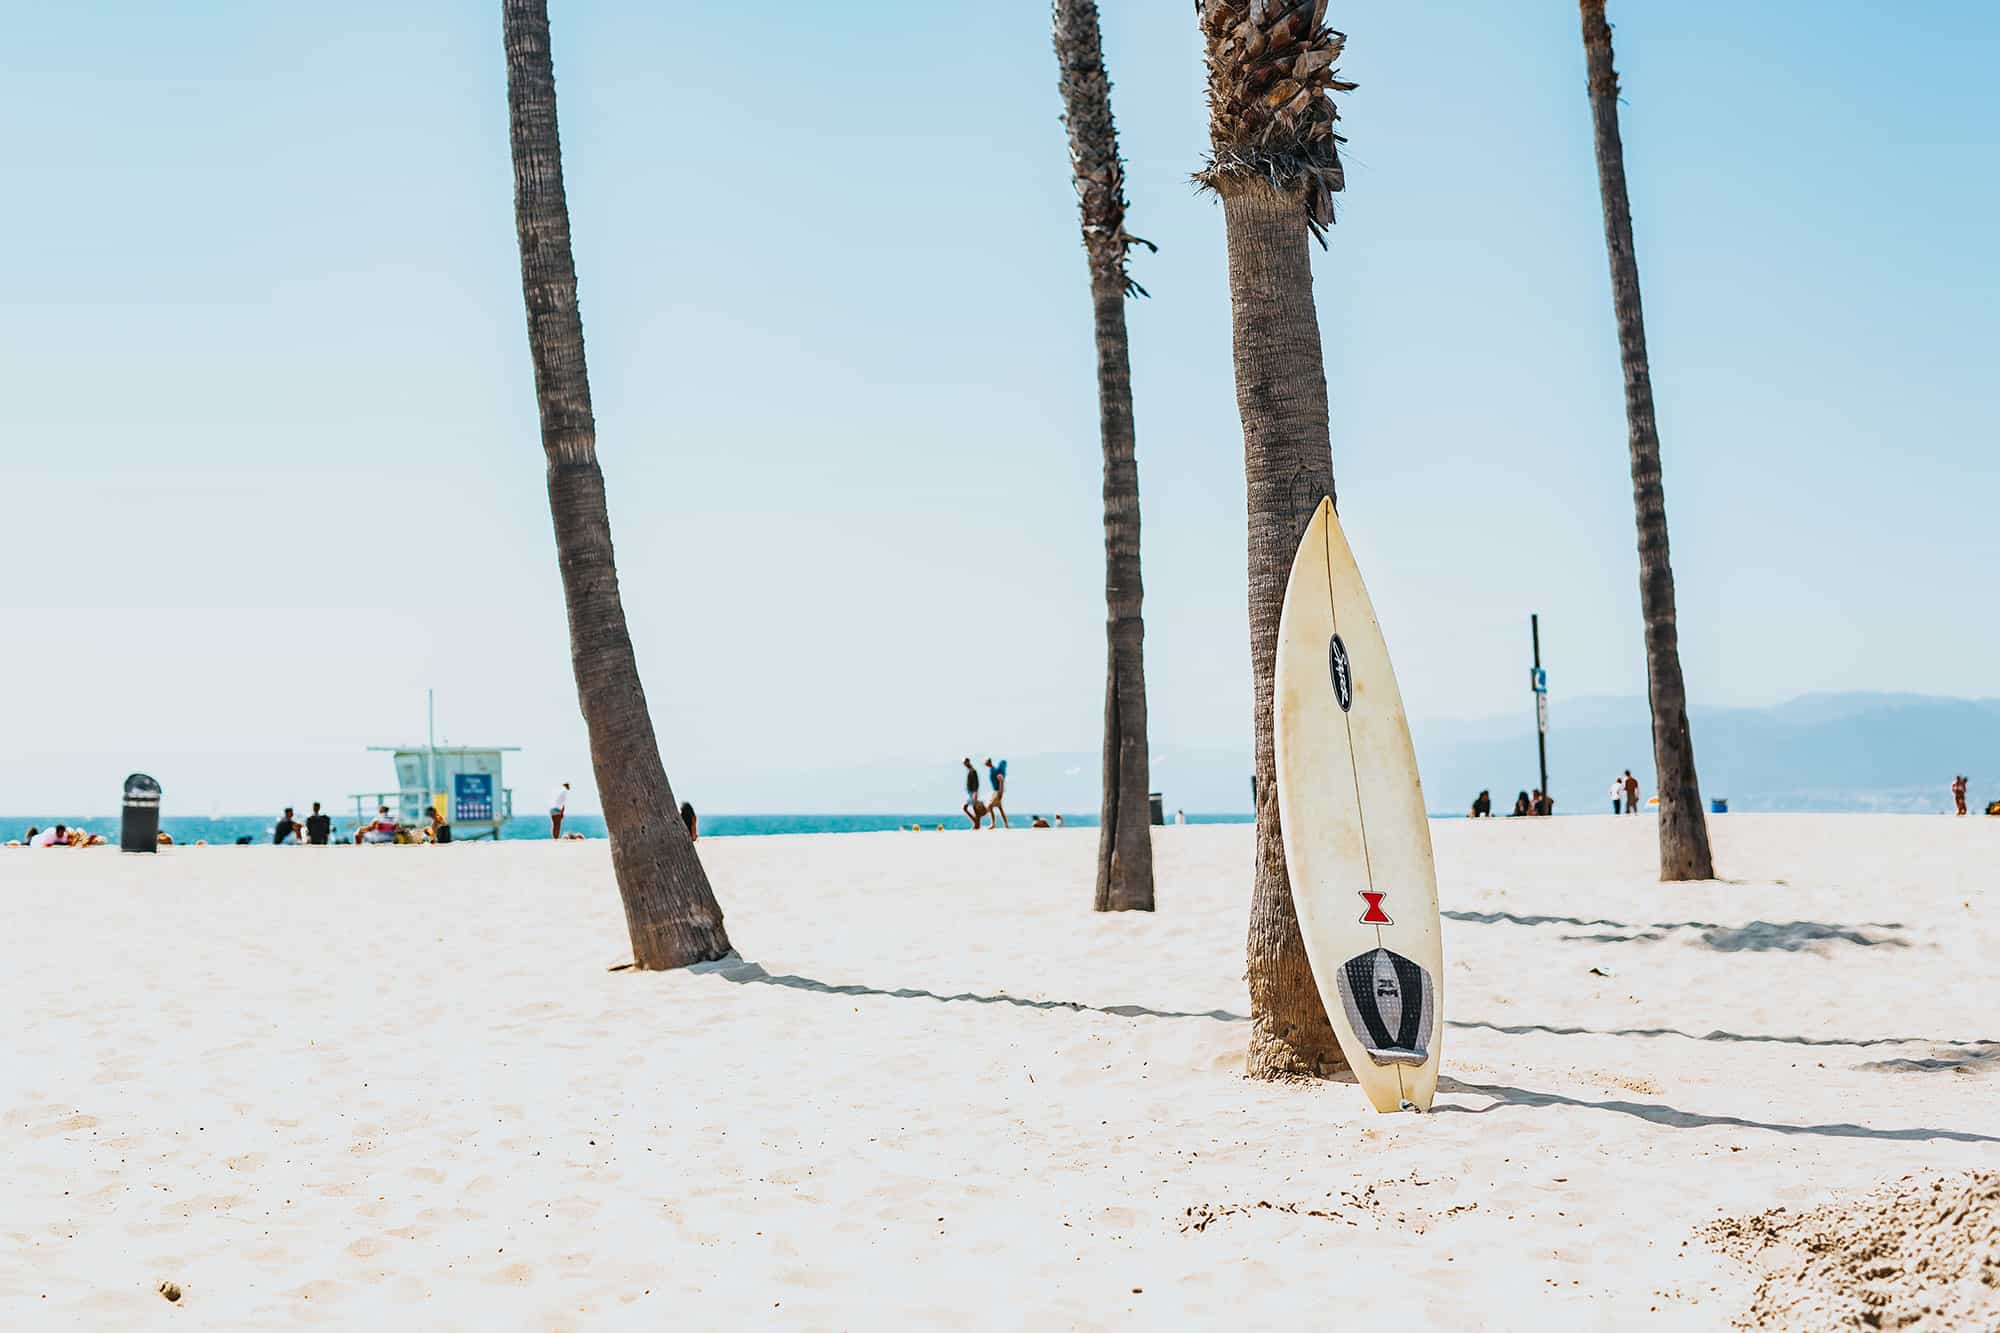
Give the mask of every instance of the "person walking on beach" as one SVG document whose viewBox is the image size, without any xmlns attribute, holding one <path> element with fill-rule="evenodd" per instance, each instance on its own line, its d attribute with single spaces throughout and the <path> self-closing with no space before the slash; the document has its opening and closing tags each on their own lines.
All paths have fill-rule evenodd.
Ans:
<svg viewBox="0 0 2000 1333">
<path fill-rule="evenodd" d="M 298 845 L 303 829 L 294 816 L 294 808 L 285 807 L 280 819 L 275 822 L 273 840 L 274 845 Z"/>
<path fill-rule="evenodd" d="M 331 818 L 323 813 L 319 802 L 313 802 L 311 812 L 305 821 L 305 828 L 307 840 L 310 845 L 324 846 L 329 844 L 332 822 Z"/>
<path fill-rule="evenodd" d="M 561 829 L 565 814 L 567 801 L 570 791 L 570 783 L 564 782 L 552 797 L 549 812 L 551 823 L 551 839 L 561 839 Z"/>
<path fill-rule="evenodd" d="M 968 756 L 961 760 L 966 771 L 965 782 L 966 795 L 962 808 L 975 830 L 979 829 L 987 812 L 987 806 L 980 798 L 979 774 Z"/>
<path fill-rule="evenodd" d="M 1625 796 L 1625 814 L 1634 815 L 1638 814 L 1640 791 L 1640 784 L 1628 768 L 1623 775 L 1623 784 Z"/>
<path fill-rule="evenodd" d="M 991 793 L 988 803 L 992 821 L 988 828 L 1012 827 L 1003 806 L 1005 792 L 1007 761 L 1003 758 L 997 763 L 990 757 L 984 761 L 989 773 Z"/>
<path fill-rule="evenodd" d="M 1968 814 L 1967 795 L 1969 780 L 1966 775 L 1956 775 L 1951 787 L 1952 794 L 1954 799 L 1956 816 L 1964 816 Z"/>
</svg>

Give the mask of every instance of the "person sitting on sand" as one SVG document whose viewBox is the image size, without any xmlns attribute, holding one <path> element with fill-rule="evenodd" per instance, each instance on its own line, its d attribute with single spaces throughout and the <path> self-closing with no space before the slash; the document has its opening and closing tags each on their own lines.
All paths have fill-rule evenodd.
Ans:
<svg viewBox="0 0 2000 1333">
<path fill-rule="evenodd" d="M 330 817 L 322 813 L 320 803 L 316 801 L 312 803 L 312 811 L 304 822 L 308 841 L 311 845 L 324 846 L 329 844 L 332 821 Z"/>
<path fill-rule="evenodd" d="M 60 823 L 32 835 L 27 845 L 38 848 L 68 845 L 69 839 L 66 826 Z"/>
<path fill-rule="evenodd" d="M 987 813 L 987 807 L 980 797 L 979 775 L 968 755 L 961 761 L 966 771 L 965 786 L 966 796 L 961 808 L 967 816 L 975 830 L 980 828 Z"/>
<path fill-rule="evenodd" d="M 393 843 L 398 829 L 398 821 L 391 815 L 387 804 L 379 805 L 377 817 L 356 832 L 355 845 Z"/>
<path fill-rule="evenodd" d="M 1526 791 L 1520 791 L 1510 817 L 1525 817 L 1534 813 L 1529 795 Z"/>
<path fill-rule="evenodd" d="M 1489 790 L 1482 789 L 1472 804 L 1469 818 L 1492 818 L 1492 804 Z"/>
<path fill-rule="evenodd" d="M 1031 822 L 1030 829 L 1044 829 L 1052 827 L 1047 819 L 1038 814 L 1032 817 Z"/>
<path fill-rule="evenodd" d="M 1554 799 L 1537 788 L 1534 794 L 1532 805 L 1532 813 L 1537 816 L 1549 816 L 1553 814 Z"/>
<path fill-rule="evenodd" d="M 680 807 L 680 815 L 691 841 L 698 841 L 698 814 L 690 802 L 683 802 Z"/>
<path fill-rule="evenodd" d="M 1012 827 L 1003 806 L 1008 762 L 1004 758 L 997 763 L 990 757 L 985 760 L 985 765 L 989 771 L 989 782 L 991 794 L 988 804 L 992 819 L 989 828 Z"/>
<path fill-rule="evenodd" d="M 430 814 L 429 826 L 427 832 L 427 840 L 435 844 L 448 844 L 452 842 L 452 829 L 439 810 L 433 808 Z"/>
<path fill-rule="evenodd" d="M 299 845 L 303 829 L 300 823 L 296 820 L 293 807 L 285 807 L 281 816 L 274 824 L 273 845 Z"/>
</svg>

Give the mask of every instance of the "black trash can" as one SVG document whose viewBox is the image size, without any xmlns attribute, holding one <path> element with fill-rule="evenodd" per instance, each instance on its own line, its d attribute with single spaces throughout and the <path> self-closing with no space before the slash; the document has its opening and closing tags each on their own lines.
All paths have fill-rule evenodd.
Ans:
<svg viewBox="0 0 2000 1333">
<path fill-rule="evenodd" d="M 1163 794 L 1158 792 L 1149 793 L 1150 823 L 1155 826 L 1163 826 L 1165 822 L 1164 811 Z"/>
<path fill-rule="evenodd" d="M 120 846 L 123 852 L 156 852 L 158 844 L 161 791 L 159 784 L 148 775 L 135 773 L 127 778 L 124 783 Z"/>
</svg>

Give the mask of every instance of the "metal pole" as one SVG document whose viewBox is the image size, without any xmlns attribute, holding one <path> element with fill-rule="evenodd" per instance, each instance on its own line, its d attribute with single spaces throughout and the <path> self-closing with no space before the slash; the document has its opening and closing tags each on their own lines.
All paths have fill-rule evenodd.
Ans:
<svg viewBox="0 0 2000 1333">
<path fill-rule="evenodd" d="M 1550 794 L 1546 753 L 1546 736 L 1542 721 L 1541 691 L 1537 690 L 1537 735 L 1540 781 L 1540 789 L 1546 797 Z M 1535 679 L 1539 684 L 1541 664 L 1539 640 L 1538 614 L 1531 613 L 1531 634 L 1533 646 L 1533 664 L 1537 674 Z"/>
<path fill-rule="evenodd" d="M 436 790 L 435 751 L 435 726 L 434 689 L 427 689 L 427 741 L 426 764 L 426 787 L 423 804 L 427 813 L 432 808 Z"/>
</svg>

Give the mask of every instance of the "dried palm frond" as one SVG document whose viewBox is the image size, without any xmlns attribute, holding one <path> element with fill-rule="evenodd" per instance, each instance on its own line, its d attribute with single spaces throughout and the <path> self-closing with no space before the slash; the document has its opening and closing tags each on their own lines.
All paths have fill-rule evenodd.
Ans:
<svg viewBox="0 0 2000 1333">
<path fill-rule="evenodd" d="M 1093 270 L 1116 276 L 1127 295 L 1147 296 L 1146 290 L 1130 278 L 1126 266 L 1131 248 L 1138 244 L 1156 252 L 1157 246 L 1124 230 L 1126 199 L 1123 192 L 1123 164 L 1118 155 L 1095 0 L 1053 0 L 1054 44 L 1060 68 L 1059 83 L 1065 111 L 1062 119 L 1068 133 L 1074 185 L 1078 195 L 1085 244 Z"/>
<path fill-rule="evenodd" d="M 1333 129 L 1339 115 L 1331 94 L 1353 90 L 1356 84 L 1341 79 L 1335 66 L 1346 36 L 1324 25 L 1327 0 L 1197 0 L 1196 9 L 1206 41 L 1212 151 L 1208 165 L 1195 177 L 1205 187 L 1222 191 L 1234 179 L 1261 178 L 1283 194 L 1301 194 L 1310 230 L 1324 245 L 1324 229 L 1334 221 L 1332 195 L 1345 187 L 1338 146 L 1346 140 Z"/>
</svg>

